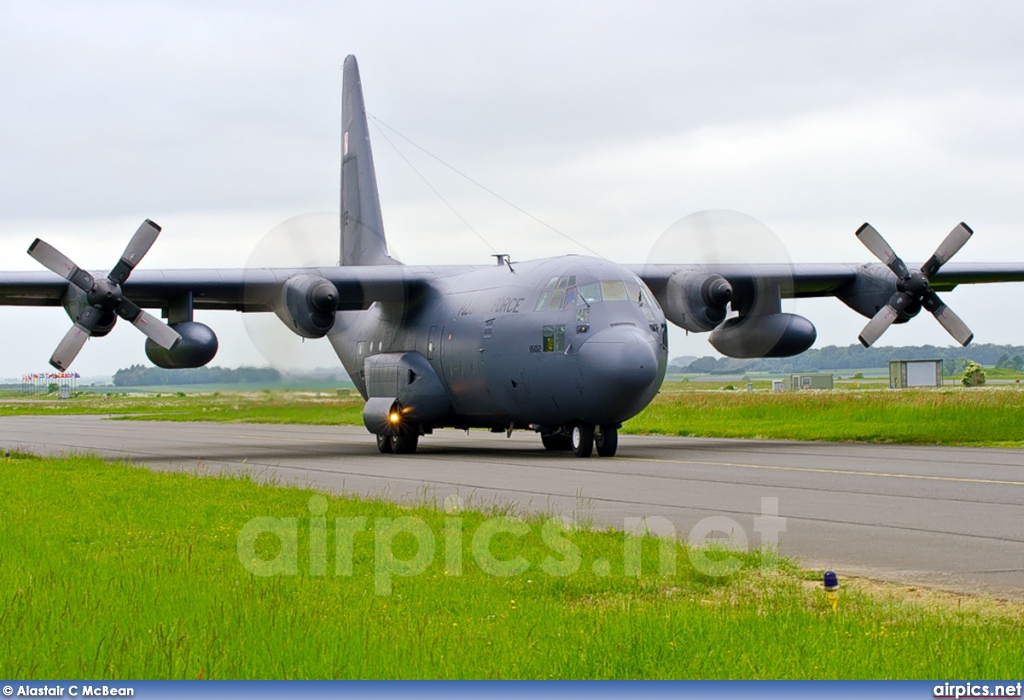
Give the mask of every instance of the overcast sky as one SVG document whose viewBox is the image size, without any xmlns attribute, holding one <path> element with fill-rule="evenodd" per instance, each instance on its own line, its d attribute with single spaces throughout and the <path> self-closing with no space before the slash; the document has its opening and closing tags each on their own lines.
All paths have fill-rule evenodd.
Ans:
<svg viewBox="0 0 1024 700">
<path fill-rule="evenodd" d="M 449 171 L 417 145 L 604 257 L 623 262 L 643 262 L 666 228 L 695 211 L 718 208 L 740 211 L 766 224 L 793 261 L 869 261 L 853 232 L 869 220 L 907 260 L 923 260 L 961 219 L 977 231 L 957 261 L 1024 261 L 1024 41 L 1024 4 L 1012 2 L 505 2 L 30 2 L 0 3 L 0 269 L 38 269 L 24 250 L 39 235 L 87 268 L 109 270 L 140 221 L 151 217 L 165 229 L 144 267 L 244 267 L 257 248 L 282 261 L 333 263 L 337 256 L 341 65 L 349 52 L 359 58 L 389 244 L 405 263 L 487 263 L 492 247 L 519 260 L 586 251 Z M 1 309 L 5 342 L 0 343 L 0 378 L 41 369 L 71 322 L 61 309 Z M 974 329 L 977 342 L 1024 344 L 1024 315 L 1017 301 L 1024 284 L 960 288 L 944 298 Z M 73 368 L 85 375 L 101 375 L 145 359 L 141 334 L 121 323 L 109 337 L 88 342 Z M 793 308 L 817 324 L 820 345 L 853 343 L 865 321 L 836 300 L 802 301 Z M 222 338 L 216 365 L 262 364 L 238 313 L 200 315 Z M 279 223 L 313 212 L 324 242 L 317 260 L 282 248 Z M 882 344 L 952 343 L 933 318 L 925 315 L 884 335 Z M 714 354 L 704 336 L 685 337 L 673 335 L 671 354 Z M 309 344 L 309 363 L 327 365 L 331 356 Z M 486 240 L 485 244 L 424 182 L 420 174 Z M 744 254 L 727 239 L 711 257 Z"/>
</svg>

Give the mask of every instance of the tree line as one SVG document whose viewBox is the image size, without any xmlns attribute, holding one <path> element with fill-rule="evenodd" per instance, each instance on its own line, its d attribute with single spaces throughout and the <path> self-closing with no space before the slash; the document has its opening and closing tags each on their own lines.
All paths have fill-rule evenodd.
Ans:
<svg viewBox="0 0 1024 700">
<path fill-rule="evenodd" d="M 113 375 L 113 385 L 118 386 L 148 386 L 210 384 L 271 384 L 281 381 L 281 374 L 273 368 L 242 367 L 233 369 L 221 367 L 203 367 L 192 369 L 180 369 L 170 370 L 138 364 L 120 369 Z"/>
<path fill-rule="evenodd" d="M 701 357 L 685 367 L 671 366 L 669 372 L 686 373 L 732 374 L 751 372 L 796 373 L 823 370 L 843 370 L 887 368 L 890 360 L 940 359 L 944 361 L 944 372 L 951 375 L 972 360 L 980 365 L 1024 370 L 1024 346 L 982 344 L 965 347 L 940 347 L 935 345 L 867 348 L 858 344 L 846 346 L 828 346 L 810 349 L 795 357 L 748 359 Z"/>
</svg>

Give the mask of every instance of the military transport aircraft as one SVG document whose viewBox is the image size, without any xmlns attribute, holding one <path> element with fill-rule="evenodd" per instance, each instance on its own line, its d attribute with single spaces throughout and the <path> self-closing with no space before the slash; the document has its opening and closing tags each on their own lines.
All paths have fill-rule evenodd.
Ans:
<svg viewBox="0 0 1024 700">
<path fill-rule="evenodd" d="M 144 333 L 149 360 L 162 368 L 199 368 L 213 359 L 219 344 L 211 328 L 192 319 L 195 308 L 274 313 L 295 333 L 306 338 L 327 338 L 366 402 L 362 417 L 382 453 L 414 453 L 420 437 L 439 427 L 484 428 L 497 432 L 535 430 L 548 450 L 571 450 L 579 457 L 615 455 L 619 426 L 647 406 L 660 388 L 667 364 L 667 320 L 691 332 L 710 332 L 710 343 L 731 357 L 777 357 L 798 354 L 812 346 L 817 334 L 810 320 L 781 310 L 781 298 L 834 296 L 870 320 L 859 337 L 866 346 L 874 343 L 890 324 L 904 322 L 927 308 L 961 345 L 971 341 L 971 331 L 935 294 L 959 284 L 1024 280 L 1024 264 L 946 264 L 973 233 L 964 223 L 956 226 L 929 259 L 917 269 L 907 266 L 868 223 L 855 233 L 883 264 L 719 265 L 654 264 L 626 266 L 595 257 L 566 256 L 514 263 L 505 255 L 489 266 L 404 266 L 388 255 L 357 62 L 349 55 L 343 69 L 340 260 L 338 267 L 133 271 L 161 231 L 154 222 L 143 222 L 110 274 L 90 273 L 38 238 L 27 252 L 51 272 L 0 272 L 0 305 L 63 306 L 75 323 L 51 356 L 52 365 L 66 370 L 88 338 L 107 334 L 120 316 Z M 167 323 L 142 310 L 160 309 Z"/>
</svg>

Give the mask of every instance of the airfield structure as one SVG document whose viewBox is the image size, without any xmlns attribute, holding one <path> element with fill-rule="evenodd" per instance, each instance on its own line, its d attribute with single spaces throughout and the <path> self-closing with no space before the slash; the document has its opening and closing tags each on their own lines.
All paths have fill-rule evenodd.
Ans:
<svg viewBox="0 0 1024 700">
<path fill-rule="evenodd" d="M 889 367 L 890 388 L 894 389 L 924 387 L 942 387 L 942 359 L 926 359 L 924 360 L 890 360 Z"/>
<path fill-rule="evenodd" d="M 812 389 L 829 390 L 833 389 L 833 373 L 815 372 L 813 373 L 787 374 L 786 387 L 789 390 L 803 390 Z"/>
</svg>

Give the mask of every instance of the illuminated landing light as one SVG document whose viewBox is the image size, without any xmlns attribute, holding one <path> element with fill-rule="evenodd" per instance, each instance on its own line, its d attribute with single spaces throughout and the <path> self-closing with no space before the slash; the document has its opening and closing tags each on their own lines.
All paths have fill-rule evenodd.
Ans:
<svg viewBox="0 0 1024 700">
<path fill-rule="evenodd" d="M 396 412 L 392 412 L 389 416 L 389 419 L 391 423 L 396 424 L 399 422 L 400 418 L 400 414 Z"/>
</svg>

